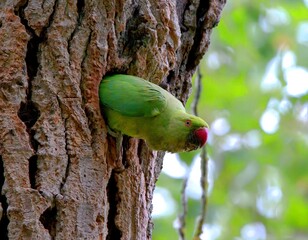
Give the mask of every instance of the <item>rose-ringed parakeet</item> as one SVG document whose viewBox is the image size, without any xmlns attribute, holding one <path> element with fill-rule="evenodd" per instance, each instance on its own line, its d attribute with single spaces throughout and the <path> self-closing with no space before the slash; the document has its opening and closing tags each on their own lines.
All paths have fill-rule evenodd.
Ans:
<svg viewBox="0 0 308 240">
<path fill-rule="evenodd" d="M 191 151 L 203 146 L 207 142 L 208 133 L 207 129 L 208 127 L 207 123 L 199 117 L 186 113 L 185 109 L 181 102 L 168 92 L 160 87 L 150 82 L 135 76 L 128 75 L 116 74 L 105 78 L 101 81 L 99 89 L 99 95 L 105 117 L 109 128 L 117 132 L 133 137 L 145 140 L 148 146 L 154 150 L 161 150 L 171 152 Z"/>
</svg>

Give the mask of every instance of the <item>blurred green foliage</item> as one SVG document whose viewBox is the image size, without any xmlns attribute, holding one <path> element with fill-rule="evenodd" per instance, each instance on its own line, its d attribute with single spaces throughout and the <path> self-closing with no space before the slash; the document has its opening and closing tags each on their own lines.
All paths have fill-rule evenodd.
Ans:
<svg viewBox="0 0 308 240">
<path fill-rule="evenodd" d="M 308 239 L 308 71 L 308 0 L 264 0 L 258 1 L 234 0 L 227 2 L 218 27 L 213 31 L 210 48 L 200 65 L 203 89 L 202 96 L 198 106 L 199 114 L 210 124 L 211 134 L 207 147 L 210 159 L 215 163 L 212 175 L 212 186 L 209 192 L 206 225 L 208 230 L 206 240 L 217 239 L 259 240 L 268 239 Z M 175 203 L 175 210 L 171 215 L 154 218 L 153 240 L 178 239 L 178 234 L 174 228 L 175 220 L 182 210 L 180 203 L 182 182 L 182 178 L 175 178 L 162 173 L 158 181 L 158 186 L 169 190 Z M 200 209 L 200 200 L 189 197 L 186 233 L 187 239 L 191 239 Z M 199 152 L 179 154 L 181 161 L 188 166 L 192 164 L 192 160 Z M 187 105 L 188 110 L 194 96 L 193 93 Z"/>
</svg>

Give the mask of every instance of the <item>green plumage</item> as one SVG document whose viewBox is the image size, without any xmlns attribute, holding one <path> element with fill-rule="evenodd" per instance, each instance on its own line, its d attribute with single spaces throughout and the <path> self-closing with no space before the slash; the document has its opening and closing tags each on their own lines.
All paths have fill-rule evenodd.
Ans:
<svg viewBox="0 0 308 240">
<path fill-rule="evenodd" d="M 151 148 L 155 150 L 161 150 L 173 152 L 185 151 L 189 151 L 200 147 L 200 143 L 193 132 L 197 129 L 207 127 L 207 124 L 200 118 L 186 113 L 184 108 L 181 102 L 168 92 L 160 87 L 154 84 L 137 77 L 128 75 L 119 75 L 121 74 L 107 77 L 103 79 L 100 85 L 99 92 L 100 99 L 108 125 L 113 130 L 129 136 L 144 139 Z"/>
</svg>

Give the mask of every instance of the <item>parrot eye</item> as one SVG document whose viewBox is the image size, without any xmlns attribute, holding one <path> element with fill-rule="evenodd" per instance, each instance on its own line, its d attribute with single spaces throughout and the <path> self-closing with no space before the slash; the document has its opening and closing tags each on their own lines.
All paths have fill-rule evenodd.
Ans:
<svg viewBox="0 0 308 240">
<path fill-rule="evenodd" d="M 185 122 L 185 126 L 188 127 L 192 126 L 191 125 L 191 120 L 186 120 Z"/>
</svg>

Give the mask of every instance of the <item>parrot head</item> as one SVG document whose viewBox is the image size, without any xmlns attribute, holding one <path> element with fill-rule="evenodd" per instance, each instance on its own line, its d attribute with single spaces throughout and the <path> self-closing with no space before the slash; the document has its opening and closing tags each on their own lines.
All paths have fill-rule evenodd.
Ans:
<svg viewBox="0 0 308 240">
<path fill-rule="evenodd" d="M 185 113 L 182 114 L 184 115 L 180 117 L 178 122 L 178 126 L 181 126 L 181 132 L 184 139 L 182 149 L 182 151 L 190 151 L 195 150 L 203 146 L 206 142 L 208 138 L 208 126 L 206 122 L 202 119 L 196 116 Z M 181 137 L 178 138 L 181 139 Z"/>
<path fill-rule="evenodd" d="M 201 147 L 206 143 L 208 136 L 208 129 L 205 127 L 201 127 L 197 129 L 192 131 L 189 133 L 187 138 L 185 150 L 187 151 L 191 151 Z"/>
</svg>

